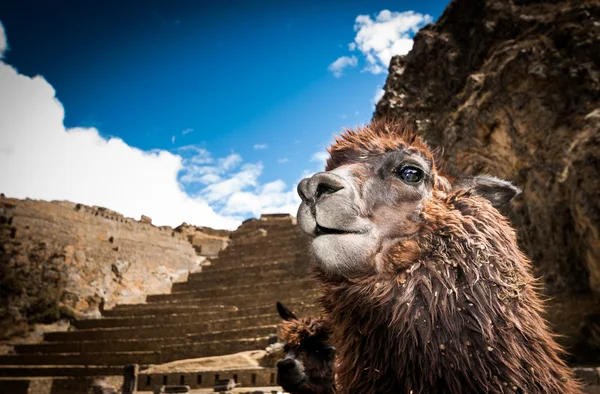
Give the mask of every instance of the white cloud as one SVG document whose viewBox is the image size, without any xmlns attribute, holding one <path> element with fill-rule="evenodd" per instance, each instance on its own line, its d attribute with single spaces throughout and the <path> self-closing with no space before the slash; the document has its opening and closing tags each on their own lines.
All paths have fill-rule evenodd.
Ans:
<svg viewBox="0 0 600 394">
<path fill-rule="evenodd" d="M 184 161 L 186 165 L 191 164 L 205 164 L 212 163 L 213 160 L 210 154 L 207 150 L 196 145 L 186 145 L 178 148 L 178 152 L 184 157 Z"/>
<path fill-rule="evenodd" d="M 191 164 L 184 159 L 184 167 L 181 173 L 180 181 L 185 184 L 193 184 L 197 183 L 204 184 L 209 184 L 221 181 L 221 177 L 222 171 L 218 167 L 212 166 L 200 166 L 193 164 Z"/>
<path fill-rule="evenodd" d="M 433 21 L 433 17 L 412 11 L 398 12 L 392 12 L 388 10 L 382 10 L 373 18 L 368 15 L 359 15 L 355 20 L 354 29 L 356 33 L 354 41 L 347 46 L 350 51 L 359 50 L 365 58 L 366 64 L 362 71 L 370 72 L 374 74 L 379 74 L 387 71 L 391 58 L 396 55 L 406 55 L 412 48 L 413 42 L 412 37 L 420 28 Z M 330 67 L 337 62 L 347 57 L 337 59 Z M 342 68 L 337 76 L 341 75 Z"/>
<path fill-rule="evenodd" d="M 174 144 L 176 139 L 175 135 L 174 137 L 173 135 L 171 139 L 172 143 L 173 144 Z"/>
<path fill-rule="evenodd" d="M 385 93 L 385 90 L 381 88 L 378 88 L 372 100 L 372 103 L 375 105 L 379 102 Z"/>
<path fill-rule="evenodd" d="M 325 151 L 321 151 L 314 153 L 311 157 L 310 162 L 317 162 L 320 166 L 325 167 L 327 159 L 329 158 L 329 154 Z"/>
<path fill-rule="evenodd" d="M 354 40 L 357 49 L 364 54 L 368 63 L 366 70 L 377 74 L 386 70 L 393 55 L 405 55 L 412 49 L 413 41 L 411 37 L 424 25 L 432 22 L 433 18 L 428 15 L 424 15 L 413 11 L 399 12 L 391 12 L 388 10 L 383 10 L 373 19 L 368 15 L 360 15 L 356 18 L 354 29 L 357 32 Z"/>
<path fill-rule="evenodd" d="M 217 159 L 217 165 L 207 165 L 215 162 L 210 153 L 206 150 L 195 145 L 188 145 L 178 149 L 183 156 L 183 161 L 184 167 L 181 173 L 180 181 L 185 184 L 191 184 L 196 183 L 205 184 L 210 184 L 222 181 L 222 176 L 226 176 L 227 172 L 237 167 L 243 160 L 240 155 L 233 153 L 229 156 Z"/>
<path fill-rule="evenodd" d="M 386 72 L 387 70 L 388 69 L 381 66 L 378 64 L 367 64 L 361 71 L 365 72 L 369 72 L 373 74 L 381 74 Z"/>
<path fill-rule="evenodd" d="M 199 178 L 199 182 L 205 184 L 210 184 L 219 182 L 223 179 L 218 175 L 214 173 L 206 173 Z"/>
<path fill-rule="evenodd" d="M 181 133 L 183 137 L 184 136 L 188 134 L 193 132 L 195 130 L 191 128 L 186 128 L 188 129 L 184 129 Z"/>
<path fill-rule="evenodd" d="M 0 59 L 2 59 L 5 51 L 6 51 L 7 47 L 7 41 L 5 33 L 4 28 L 1 22 L 0 23 Z"/>
<path fill-rule="evenodd" d="M 328 66 L 328 70 L 333 73 L 336 78 L 342 77 L 343 71 L 347 68 L 352 68 L 357 66 L 358 60 L 356 56 L 342 56 L 336 60 Z"/>
<path fill-rule="evenodd" d="M 255 150 L 263 150 L 268 148 L 267 144 L 256 144 L 253 146 Z"/>
<path fill-rule="evenodd" d="M 234 153 L 224 158 L 219 159 L 219 164 L 221 168 L 225 171 L 229 171 L 235 168 L 242 162 L 242 157 L 239 155 Z"/>
<path fill-rule="evenodd" d="M 254 193 L 240 191 L 231 194 L 226 203 L 222 211 L 225 214 L 235 214 L 241 212 L 251 212 L 255 217 L 262 213 L 287 213 L 296 215 L 300 203 L 300 199 L 298 195 L 295 191 L 295 187 L 288 191 L 285 182 L 278 180 L 263 185 Z"/>
<path fill-rule="evenodd" d="M 199 196 L 213 205 L 220 207 L 219 213 L 242 219 L 248 215 L 257 216 L 263 213 L 289 213 L 295 215 L 300 204 L 300 200 L 296 192 L 296 185 L 288 190 L 284 181 L 278 180 L 261 185 L 259 179 L 264 168 L 262 163 L 246 163 L 236 172 L 220 178 L 215 182 L 211 182 L 199 192 Z M 213 176 L 218 177 L 215 173 L 223 172 L 221 167 L 208 167 L 204 169 L 212 169 L 197 178 Z"/>
<path fill-rule="evenodd" d="M 279 162 L 277 163 L 284 164 L 289 162 L 289 159 L 286 157 L 287 158 L 279 158 L 277 161 Z"/>
<path fill-rule="evenodd" d="M 216 183 L 211 184 L 202 190 L 201 194 L 208 202 L 218 202 L 222 203 L 233 194 L 241 191 L 249 187 L 254 187 L 258 186 L 258 178 L 261 174 L 264 166 L 260 163 L 249 163 L 242 166 L 241 170 L 229 178 Z"/>
<path fill-rule="evenodd" d="M 150 216 L 155 224 L 176 226 L 183 222 L 219 228 L 234 228 L 250 213 L 257 215 L 264 212 L 294 212 L 293 205 L 297 203 L 294 189 L 287 190 L 280 180 L 263 185 L 257 181 L 263 170 L 262 163 L 242 164 L 242 158 L 236 153 L 215 160 L 207 150 L 195 145 L 189 145 L 178 149 L 176 153 L 158 149 L 144 151 L 128 145 L 120 138 L 103 138 L 96 128 L 64 128 L 64 108 L 55 96 L 54 88 L 41 76 L 30 77 L 20 74 L 12 67 L 0 61 L 0 169 L 0 191 L 11 197 L 51 200 L 68 200 L 85 204 L 103 206 L 137 219 L 143 214 Z M 202 182 L 208 185 L 196 196 L 188 195 L 182 186 L 187 183 Z M 0 54 L 7 46 L 3 29 L 0 24 Z M 239 203 L 241 192 L 253 203 Z M 219 201 L 213 206 L 209 205 L 209 201 Z"/>
</svg>

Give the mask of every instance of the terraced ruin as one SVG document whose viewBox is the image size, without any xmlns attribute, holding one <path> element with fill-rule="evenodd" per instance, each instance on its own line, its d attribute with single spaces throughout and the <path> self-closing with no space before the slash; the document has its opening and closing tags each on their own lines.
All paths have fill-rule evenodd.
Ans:
<svg viewBox="0 0 600 394">
<path fill-rule="evenodd" d="M 23 387 L 45 381 L 44 389 L 49 393 L 75 392 L 73 387 L 83 387 L 94 376 L 121 376 L 126 364 L 139 364 L 142 369 L 155 364 L 263 349 L 267 346 L 270 337 L 276 334 L 279 318 L 275 310 L 275 300 L 283 301 L 300 314 L 315 314 L 319 311 L 315 303 L 317 295 L 316 285 L 309 278 L 309 261 L 306 251 L 306 242 L 290 215 L 264 215 L 259 219 L 246 220 L 231 236 L 230 246 L 203 266 L 200 272 L 190 273 L 186 282 L 174 283 L 169 294 L 148 295 L 144 304 L 117 305 L 111 309 L 101 310 L 102 318 L 76 320 L 69 331 L 45 333 L 41 343 L 15 345 L 14 354 L 0 355 L 0 374 L 7 388 L 9 380 L 21 385 L 20 391 L 9 391 L 13 394 L 34 392 Z M 138 389 L 149 391 L 163 384 L 186 384 L 193 388 L 213 386 L 215 379 L 234 378 L 245 387 L 274 384 L 275 370 L 258 366 L 253 371 L 232 368 L 180 373 L 176 368 L 170 373 L 146 374 L 138 383 Z M 55 379 L 54 388 L 50 388 L 50 377 Z M 45 392 L 38 388 L 36 394 Z"/>
</svg>

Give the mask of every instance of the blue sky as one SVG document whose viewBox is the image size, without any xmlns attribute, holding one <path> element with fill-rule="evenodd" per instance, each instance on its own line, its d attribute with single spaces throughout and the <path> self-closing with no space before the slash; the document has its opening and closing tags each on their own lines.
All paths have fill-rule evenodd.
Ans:
<svg viewBox="0 0 600 394">
<path fill-rule="evenodd" d="M 0 190 L 9 196 L 68 200 L 105 206 L 135 217 L 145 212 L 159 224 L 177 225 L 184 218 L 189 223 L 233 228 L 239 221 L 266 212 L 295 211 L 295 185 L 301 177 L 322 169 L 322 153 L 335 133 L 371 120 L 375 97 L 385 81 L 390 55 L 408 51 L 415 30 L 438 18 L 446 5 L 445 1 L 276 1 L 221 1 L 211 5 L 202 1 L 79 1 L 33 2 L 25 0 L 1 3 L 0 18 L 5 36 L 0 42 L 4 74 L 0 75 L 0 115 L 0 165 L 20 168 L 18 175 L 0 175 Z M 39 118 L 34 126 L 30 117 Z"/>
</svg>

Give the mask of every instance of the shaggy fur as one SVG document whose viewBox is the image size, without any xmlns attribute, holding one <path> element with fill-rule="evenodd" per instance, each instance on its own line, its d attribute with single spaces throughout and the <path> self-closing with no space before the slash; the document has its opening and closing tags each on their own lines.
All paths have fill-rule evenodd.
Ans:
<svg viewBox="0 0 600 394">
<path fill-rule="evenodd" d="M 286 307 L 278 302 L 277 307 L 279 313 L 283 320 L 280 330 L 280 336 L 285 344 L 285 357 L 278 361 L 278 382 L 288 392 L 292 394 L 335 394 L 333 369 L 334 357 L 334 350 L 327 342 L 329 338 L 329 323 L 322 318 L 307 317 L 299 319 Z"/>
<path fill-rule="evenodd" d="M 432 164 L 431 196 L 424 199 L 413 223 L 415 230 L 410 236 L 396 239 L 382 261 L 363 263 L 374 268 L 352 278 L 332 275 L 316 266 L 316 274 L 323 287 L 322 305 L 333 330 L 331 341 L 337 350 L 336 379 L 339 393 L 381 394 L 394 393 L 430 394 L 441 393 L 532 393 L 566 394 L 580 393 L 580 388 L 559 356 L 561 352 L 541 315 L 543 307 L 529 261 L 518 248 L 515 233 L 505 218 L 467 182 L 453 187 Z M 402 125 L 379 121 L 357 131 L 346 131 L 329 150 L 328 171 L 350 163 L 357 163 L 392 150 L 409 149 L 432 161 L 433 156 L 425 143 Z M 287 328 L 290 338 L 299 338 L 295 328 Z"/>
</svg>

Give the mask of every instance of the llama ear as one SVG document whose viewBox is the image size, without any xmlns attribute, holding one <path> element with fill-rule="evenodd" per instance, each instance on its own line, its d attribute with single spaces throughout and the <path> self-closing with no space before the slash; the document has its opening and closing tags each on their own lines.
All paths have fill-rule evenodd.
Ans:
<svg viewBox="0 0 600 394">
<path fill-rule="evenodd" d="M 288 308 L 284 305 L 278 301 L 277 302 L 276 304 L 277 310 L 281 318 L 286 321 L 296 320 L 297 318 L 293 312 Z"/>
<path fill-rule="evenodd" d="M 520 189 L 509 182 L 492 176 L 477 176 L 461 183 L 461 187 L 467 188 L 471 188 L 476 194 L 489 200 L 494 207 L 497 208 L 501 207 L 510 201 L 522 191 Z"/>
</svg>

